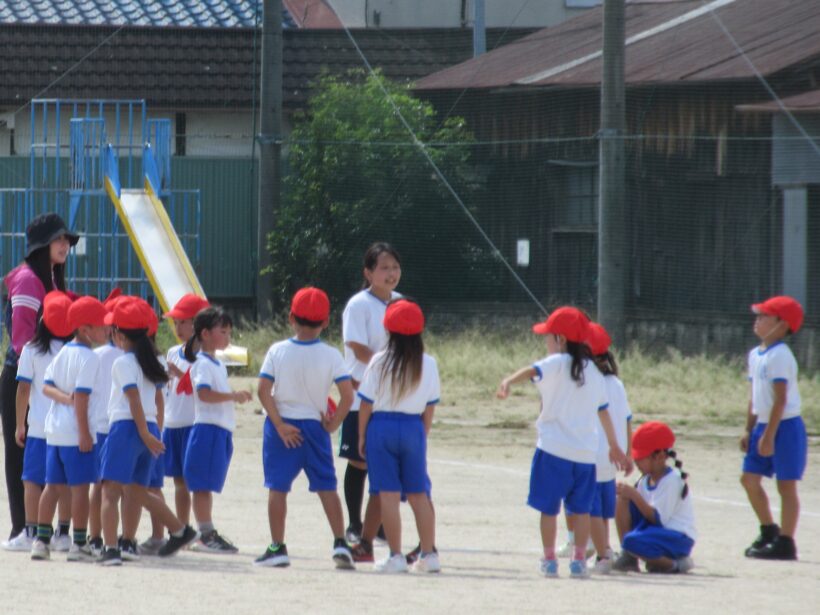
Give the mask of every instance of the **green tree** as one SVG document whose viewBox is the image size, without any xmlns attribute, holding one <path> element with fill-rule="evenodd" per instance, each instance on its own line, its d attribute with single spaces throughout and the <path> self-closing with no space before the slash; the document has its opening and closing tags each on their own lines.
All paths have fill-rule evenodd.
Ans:
<svg viewBox="0 0 820 615">
<path fill-rule="evenodd" d="M 396 112 L 397 107 L 419 140 L 428 145 L 427 151 L 468 206 L 478 184 L 470 159 L 473 138 L 461 117 L 438 119 L 432 105 L 413 96 L 407 86 L 394 83 L 377 74 L 366 76 L 358 70 L 343 78 L 328 76 L 321 79 L 306 114 L 297 120 L 290 140 L 284 204 L 269 242 L 274 264 L 270 270 L 283 307 L 296 289 L 309 283 L 326 289 L 337 307 L 361 284 L 361 259 L 366 247 L 375 241 L 387 241 L 395 245 L 404 258 L 401 291 L 425 301 L 469 298 L 470 279 L 486 289 L 487 253 L 462 210 L 410 136 Z"/>
</svg>

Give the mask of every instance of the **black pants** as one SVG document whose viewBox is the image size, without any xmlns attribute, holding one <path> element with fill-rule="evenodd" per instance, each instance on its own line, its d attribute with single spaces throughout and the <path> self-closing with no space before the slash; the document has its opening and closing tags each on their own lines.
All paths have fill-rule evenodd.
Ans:
<svg viewBox="0 0 820 615">
<path fill-rule="evenodd" d="M 0 415 L 2 415 L 2 428 L 5 453 L 5 474 L 12 527 L 10 537 L 17 536 L 25 527 L 25 516 L 23 483 L 21 479 L 23 468 L 24 449 L 18 446 L 15 441 L 16 421 L 16 395 L 17 389 L 16 368 L 4 365 L 0 379 Z"/>
</svg>

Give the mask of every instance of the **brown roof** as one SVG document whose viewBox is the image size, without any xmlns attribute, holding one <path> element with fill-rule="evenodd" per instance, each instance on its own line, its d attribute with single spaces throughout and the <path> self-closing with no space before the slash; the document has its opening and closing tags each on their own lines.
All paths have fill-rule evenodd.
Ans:
<svg viewBox="0 0 820 615">
<path fill-rule="evenodd" d="M 692 0 L 674 3 L 626 4 L 626 81 L 631 84 L 646 84 L 662 82 L 703 82 L 754 78 L 754 72 L 722 29 L 715 16 L 722 22 L 757 69 L 765 76 L 810 59 L 820 58 L 820 11 L 817 0 Z M 600 83 L 602 38 L 602 8 L 597 8 L 556 26 L 542 30 L 482 56 L 432 74 L 418 81 L 417 90 L 434 90 L 520 86 L 594 86 Z"/>
<path fill-rule="evenodd" d="M 325 0 L 283 0 L 283 5 L 287 10 L 291 17 L 299 28 L 324 29 L 340 29 L 344 26 L 334 11 Z"/>
<path fill-rule="evenodd" d="M 791 112 L 820 112 L 820 90 L 814 90 L 805 93 L 783 99 L 780 101 L 785 109 Z M 780 112 L 784 109 L 775 101 L 768 101 L 759 103 L 739 105 L 736 107 L 738 111 L 745 112 L 760 112 L 767 113 Z"/>
</svg>

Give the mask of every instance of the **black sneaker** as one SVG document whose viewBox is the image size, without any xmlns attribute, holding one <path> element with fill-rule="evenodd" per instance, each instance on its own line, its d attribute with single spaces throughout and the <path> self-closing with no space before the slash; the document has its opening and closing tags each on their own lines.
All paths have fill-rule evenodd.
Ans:
<svg viewBox="0 0 820 615">
<path fill-rule="evenodd" d="M 254 565 L 264 567 L 288 567 L 290 562 L 286 546 L 285 544 L 271 544 L 262 555 L 254 560 Z"/>
<path fill-rule="evenodd" d="M 199 552 L 216 553 L 233 554 L 238 552 L 238 548 L 225 538 L 220 535 L 216 530 L 212 530 L 201 535 L 200 539 L 196 544 L 192 546 L 192 549 Z"/>
<path fill-rule="evenodd" d="M 769 525 L 760 525 L 760 534 L 750 546 L 746 549 L 745 554 L 746 557 L 756 557 L 754 554 L 772 543 L 779 536 L 780 528 L 775 524 Z"/>
<path fill-rule="evenodd" d="M 412 565 L 420 558 L 421 552 L 421 547 L 420 542 L 416 547 L 405 556 L 406 561 L 408 565 Z M 436 554 L 439 553 L 434 545 L 432 552 Z"/>
<path fill-rule="evenodd" d="M 181 549 L 195 541 L 199 537 L 199 533 L 190 526 L 186 525 L 181 536 L 178 537 L 171 534 L 166 542 L 159 550 L 157 555 L 161 557 L 171 556 Z"/>
<path fill-rule="evenodd" d="M 639 562 L 637 558 L 627 551 L 623 551 L 619 556 L 612 564 L 612 571 L 624 573 L 631 572 L 640 572 Z"/>
<path fill-rule="evenodd" d="M 347 543 L 344 538 L 339 538 L 334 541 L 332 558 L 335 563 L 337 568 L 351 570 L 356 568 L 353 560 L 353 555 L 350 547 Z"/>
<path fill-rule="evenodd" d="M 138 553 L 136 541 L 127 539 L 121 537 L 118 541 L 118 543 L 122 561 L 130 561 L 134 562 L 139 561 L 140 558 Z"/>
<path fill-rule="evenodd" d="M 360 524 L 355 525 L 351 523 L 345 531 L 345 538 L 348 544 L 355 544 L 359 543 L 361 539 L 362 529 L 362 525 Z"/>
<path fill-rule="evenodd" d="M 788 536 L 779 535 L 770 543 L 759 549 L 750 549 L 748 556 L 756 559 L 779 560 L 797 560 L 797 555 L 796 546 L 793 539 Z"/>
<path fill-rule="evenodd" d="M 104 548 L 101 555 L 97 560 L 97 563 L 103 566 L 122 566 L 122 560 L 120 550 L 115 548 Z"/>
<path fill-rule="evenodd" d="M 88 544 L 95 556 L 99 557 L 102 553 L 104 549 L 103 538 L 98 536 L 99 537 L 94 537 L 88 540 Z"/>
</svg>

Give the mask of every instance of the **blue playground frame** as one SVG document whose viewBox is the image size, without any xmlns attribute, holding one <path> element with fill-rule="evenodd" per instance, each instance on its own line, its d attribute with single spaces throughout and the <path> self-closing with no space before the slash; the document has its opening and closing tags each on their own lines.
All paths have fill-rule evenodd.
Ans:
<svg viewBox="0 0 820 615">
<path fill-rule="evenodd" d="M 148 171 L 185 250 L 195 269 L 200 261 L 201 198 L 199 190 L 171 190 L 171 122 L 167 119 L 148 119 L 145 100 L 85 99 L 33 99 L 30 104 L 31 140 L 28 188 L 0 189 L 0 272 L 7 272 L 23 260 L 25 247 L 25 228 L 35 216 L 50 211 L 56 212 L 83 238 L 67 261 L 67 284 L 75 292 L 104 297 L 116 286 L 126 293 L 154 299 L 151 287 L 104 187 L 108 151 L 113 150 L 121 187 L 141 189 Z M 69 138 L 67 144 L 62 134 L 68 117 Z"/>
</svg>

